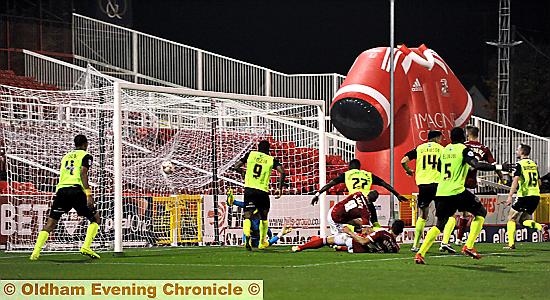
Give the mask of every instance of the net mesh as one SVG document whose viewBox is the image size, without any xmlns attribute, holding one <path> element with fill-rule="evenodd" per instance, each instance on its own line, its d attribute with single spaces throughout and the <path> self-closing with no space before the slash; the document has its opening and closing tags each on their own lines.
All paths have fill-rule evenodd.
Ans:
<svg viewBox="0 0 550 300">
<path fill-rule="evenodd" d="M 238 198 L 242 198 L 242 177 L 228 169 L 238 160 L 255 147 L 260 140 L 267 139 L 272 143 L 272 154 L 282 162 L 288 176 L 286 195 L 306 195 L 318 188 L 319 176 L 318 165 L 319 151 L 318 115 L 317 106 L 220 97 L 216 94 L 201 96 L 126 89 L 120 94 L 122 105 L 122 155 L 123 215 L 122 222 L 124 246 L 145 246 L 205 242 L 217 240 L 227 243 L 228 231 L 240 229 L 240 209 L 225 207 L 225 192 L 231 187 Z M 2 125 L 2 138 L 6 151 L 8 185 L 5 192 L 9 205 L 2 225 L 9 231 L 8 250 L 32 249 L 38 231 L 44 225 L 59 173 L 59 162 L 62 156 L 73 148 L 72 141 L 76 134 L 85 134 L 89 141 L 88 152 L 95 158 L 89 174 L 96 204 L 101 217 L 100 231 L 92 247 L 108 249 L 113 247 L 114 222 L 113 115 L 113 87 L 68 91 L 39 91 L 0 86 Z M 72 212 L 63 216 L 46 246 L 46 250 L 76 250 L 82 243 L 88 221 Z M 272 212 L 280 219 L 298 218 L 307 227 L 318 221 L 318 214 L 308 208 L 310 202 L 302 201 L 298 203 L 290 197 L 273 205 Z M 161 164 L 169 160 L 174 166 L 174 172 L 169 174 L 162 171 Z M 275 189 L 276 173 L 272 173 L 271 189 Z M 273 224 L 275 230 L 283 224 Z M 216 215 L 219 222 L 213 224 Z"/>
</svg>

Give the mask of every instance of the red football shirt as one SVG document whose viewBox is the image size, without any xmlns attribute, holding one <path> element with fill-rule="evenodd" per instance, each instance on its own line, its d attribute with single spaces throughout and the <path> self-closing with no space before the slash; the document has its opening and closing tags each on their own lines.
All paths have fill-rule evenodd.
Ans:
<svg viewBox="0 0 550 300">
<path fill-rule="evenodd" d="M 471 149 L 474 154 L 476 159 L 481 162 L 494 163 L 496 162 L 489 148 L 478 141 L 468 141 L 464 143 L 464 144 Z M 477 170 L 469 170 L 466 178 L 465 187 L 468 188 L 473 189 L 477 187 Z"/>
<path fill-rule="evenodd" d="M 344 224 L 349 222 L 354 219 L 358 218 L 362 218 L 362 224 L 365 225 L 369 224 L 370 212 L 366 204 L 367 200 L 361 192 L 357 192 L 348 196 L 344 200 L 339 202 L 333 207 L 331 215 L 333 221 L 337 223 Z"/>
<path fill-rule="evenodd" d="M 400 251 L 400 247 L 395 238 L 390 232 L 384 229 L 383 229 L 373 232 L 366 236 L 370 241 L 370 243 L 363 245 L 353 240 L 352 245 L 354 253 L 363 253 L 367 252 L 374 253 L 396 253 Z"/>
</svg>

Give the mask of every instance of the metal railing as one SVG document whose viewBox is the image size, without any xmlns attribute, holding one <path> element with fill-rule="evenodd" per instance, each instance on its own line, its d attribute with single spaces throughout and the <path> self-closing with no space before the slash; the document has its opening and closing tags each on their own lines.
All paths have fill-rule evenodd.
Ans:
<svg viewBox="0 0 550 300">
<path fill-rule="evenodd" d="M 345 77 L 337 74 L 311 74 L 289 75 L 192 47 L 76 14 L 73 14 L 73 49 L 75 64 L 83 66 L 89 63 L 102 72 L 131 82 L 160 85 L 185 87 L 201 90 L 244 94 L 299 98 L 326 101 L 328 106 L 334 94 L 343 81 Z"/>
<path fill-rule="evenodd" d="M 479 134 L 480 142 L 489 147 L 494 155 L 496 160 L 500 162 L 512 162 L 516 161 L 515 150 L 520 143 L 526 144 L 531 147 L 531 152 L 530 157 L 538 164 L 539 170 L 541 176 L 550 172 L 550 139 L 542 137 L 526 132 L 507 126 L 488 120 L 473 116 L 469 123 L 479 128 Z"/>
<path fill-rule="evenodd" d="M 25 76 L 34 78 L 39 82 L 56 86 L 63 90 L 90 88 L 107 86 L 120 79 L 103 74 L 89 66 L 86 68 L 78 66 L 56 59 L 27 50 L 23 50 L 25 66 Z"/>
<path fill-rule="evenodd" d="M 124 80 L 147 84 L 188 87 L 193 89 L 235 93 L 325 100 L 327 115 L 332 97 L 346 77 L 336 74 L 311 74 L 289 75 L 192 47 L 86 17 L 73 14 L 73 44 L 76 64 L 85 65 L 89 63 L 102 72 Z M 541 137 L 477 117 L 472 117 L 471 123 L 480 127 L 480 140 L 491 148 L 498 161 L 515 161 L 514 152 L 519 143 L 529 144 L 532 148 L 531 157 L 538 163 L 541 174 L 550 173 L 550 143 L 548 138 Z M 338 143 L 345 143 L 345 147 L 349 148 L 350 140 L 341 141 L 339 137 L 329 144 L 336 148 Z M 333 128 L 327 118 L 327 131 L 332 132 Z M 342 149 L 344 156 L 348 157 L 352 151 Z M 53 84 L 57 83 L 50 81 L 44 81 Z"/>
</svg>

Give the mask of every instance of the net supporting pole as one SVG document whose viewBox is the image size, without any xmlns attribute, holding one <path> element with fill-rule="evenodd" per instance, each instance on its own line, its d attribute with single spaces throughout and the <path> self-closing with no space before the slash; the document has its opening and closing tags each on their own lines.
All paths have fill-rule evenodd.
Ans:
<svg viewBox="0 0 550 300">
<path fill-rule="evenodd" d="M 217 172 L 218 174 L 217 155 L 216 140 L 217 122 L 218 118 L 213 115 L 211 119 L 211 147 L 212 173 L 213 177 L 212 186 L 213 204 L 214 218 L 214 245 L 220 245 L 219 239 L 219 235 L 218 196 L 219 187 L 218 186 L 218 179 Z M 211 97 L 211 107 L 212 111 L 215 111 L 216 107 L 215 99 Z"/>
<path fill-rule="evenodd" d="M 323 187 L 326 183 L 326 158 L 325 154 L 326 150 L 325 123 L 325 118 L 324 107 L 321 105 L 317 107 L 319 128 L 319 188 Z M 326 238 L 327 218 L 326 220 L 327 212 L 327 208 L 328 204 L 326 200 L 326 192 L 320 195 L 320 235 L 322 238 Z"/>
<path fill-rule="evenodd" d="M 99 190 L 99 203 L 106 203 L 106 193 L 107 181 L 108 175 L 106 165 L 106 143 L 105 134 L 107 129 L 105 122 L 101 122 L 107 118 L 107 112 L 104 110 L 99 110 L 98 125 L 99 129 L 98 133 L 99 153 L 99 172 L 97 182 Z M 105 91 L 102 91 L 99 100 L 100 106 L 105 104 L 106 95 Z"/>
<path fill-rule="evenodd" d="M 122 246 L 122 136 L 121 107 L 121 97 L 120 99 L 121 89 L 118 82 L 114 82 L 114 87 L 113 85 L 114 93 L 113 98 L 114 102 L 113 111 L 113 129 L 114 151 L 113 155 L 114 187 L 114 249 L 115 255 L 122 254 L 123 249 Z"/>
</svg>

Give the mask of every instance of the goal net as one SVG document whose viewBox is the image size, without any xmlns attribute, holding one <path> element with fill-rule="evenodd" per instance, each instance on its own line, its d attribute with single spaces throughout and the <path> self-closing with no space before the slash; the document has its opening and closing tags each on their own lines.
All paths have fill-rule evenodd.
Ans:
<svg viewBox="0 0 550 300">
<path fill-rule="evenodd" d="M 45 224 L 59 172 L 59 163 L 62 156 L 73 147 L 73 139 L 76 134 L 85 134 L 89 141 L 88 151 L 94 158 L 90 178 L 95 202 L 101 217 L 100 231 L 91 247 L 119 251 L 124 247 L 135 247 L 208 243 L 241 244 L 242 208 L 227 207 L 225 194 L 229 188 L 233 189 L 237 200 L 242 200 L 243 178 L 228 169 L 249 151 L 255 149 L 259 140 L 271 141 L 271 154 L 280 159 L 287 174 L 287 183 L 282 199 L 271 201 L 270 228 L 276 233 L 285 223 L 297 229 L 282 243 L 296 243 L 324 228 L 325 205 L 313 209 L 309 204 L 310 194 L 325 182 L 323 101 L 240 95 L 148 86 L 116 82 L 114 87 L 69 91 L 40 91 L 0 86 L 2 142 L 6 153 L 8 184 L 4 192 L 8 206 L 3 206 L 1 227 L 9 233 L 8 250 L 32 250 L 37 233 Z M 72 250 L 80 248 L 89 222 L 72 211 L 62 217 L 44 250 Z M 160 167 L 167 160 L 174 166 L 174 173 L 166 174 Z M 276 189 L 276 172 L 273 172 L 271 189 Z"/>
</svg>

